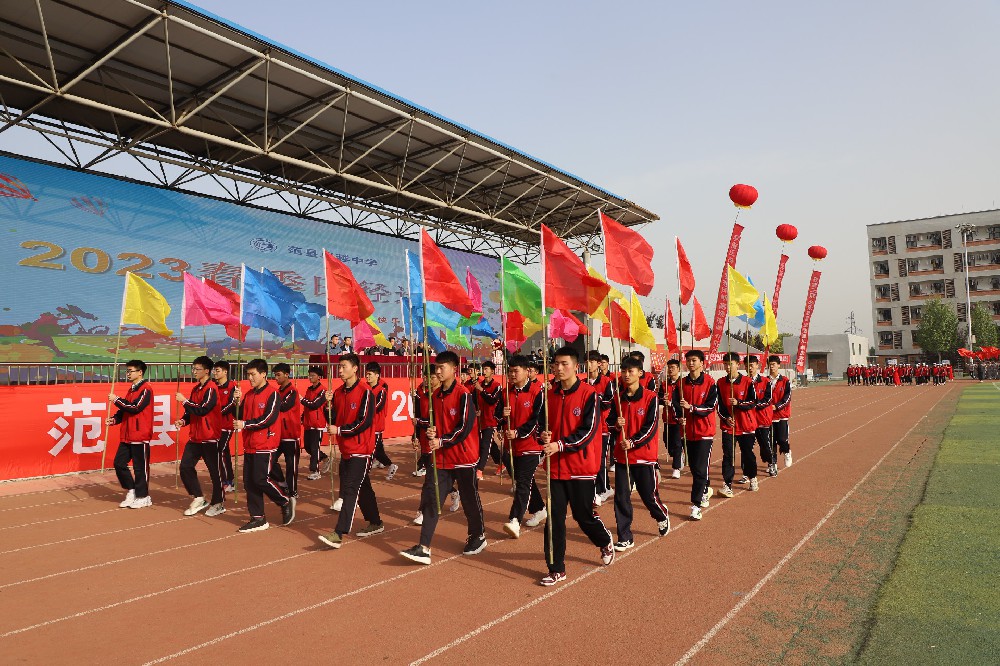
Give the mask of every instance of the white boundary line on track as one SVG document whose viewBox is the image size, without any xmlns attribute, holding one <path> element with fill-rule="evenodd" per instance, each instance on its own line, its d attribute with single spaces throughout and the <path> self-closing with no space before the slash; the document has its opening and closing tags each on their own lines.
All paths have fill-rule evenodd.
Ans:
<svg viewBox="0 0 1000 666">
<path fill-rule="evenodd" d="M 512 618 L 560 593 L 595 574 L 608 570 L 603 566 L 594 568 L 541 596 L 475 629 L 445 645 L 412 662 L 409 666 L 417 666 L 439 656 L 445 652 Z M 854 433 L 876 420 L 885 416 L 886 412 L 875 417 L 800 458 L 799 463 L 807 458 Z M 627 558 L 646 547 L 659 541 L 659 537 L 655 537 L 636 546 L 615 558 L 618 561 Z M 719 507 L 731 505 L 732 501 L 730 500 L 724 503 L 715 504 L 702 512 L 706 513 Z M 891 408 L 890 412 L 916 399 L 921 396 L 914 396 Z M 671 533 L 682 528 L 690 522 L 685 522 L 672 529 Z M 934 405 L 935 407 L 948 394 L 944 394 Z M 745 490 L 735 496 L 738 497 L 750 491 Z"/>
</svg>

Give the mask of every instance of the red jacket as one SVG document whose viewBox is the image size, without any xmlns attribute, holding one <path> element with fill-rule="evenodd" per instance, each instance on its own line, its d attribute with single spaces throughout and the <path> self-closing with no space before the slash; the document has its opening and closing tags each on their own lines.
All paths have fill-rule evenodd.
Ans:
<svg viewBox="0 0 1000 666">
<path fill-rule="evenodd" d="M 292 382 L 288 382 L 285 387 L 278 387 L 281 437 L 284 440 L 298 440 L 301 434 L 302 424 L 301 408 L 297 392 Z"/>
<path fill-rule="evenodd" d="M 708 374 L 703 372 L 697 380 L 691 379 L 689 375 L 678 380 L 679 390 L 674 390 L 672 407 L 676 417 L 686 419 L 685 435 L 688 440 L 714 439 L 716 431 L 716 424 L 715 413 L 719 395 L 715 381 Z M 682 395 L 685 401 L 689 403 L 692 407 L 683 415 L 680 403 Z"/>
<path fill-rule="evenodd" d="M 218 398 L 218 386 L 210 380 L 203 384 L 199 382 L 191 390 L 189 399 L 183 403 L 184 409 L 182 419 L 186 425 L 190 425 L 189 436 L 189 441 L 201 443 L 217 442 L 221 435 L 221 408 Z"/>
<path fill-rule="evenodd" d="M 277 392 L 271 382 L 266 382 L 261 388 L 251 390 L 243 395 L 241 406 L 241 414 L 245 423 L 244 432 L 245 436 L 243 446 L 244 450 L 249 453 L 266 452 L 272 452 L 277 449 L 281 435 L 279 415 L 279 401 Z"/>
<path fill-rule="evenodd" d="M 597 379 L 592 380 L 588 377 L 586 381 L 594 390 L 597 396 L 598 404 L 600 411 L 600 431 L 602 436 L 609 433 L 609 427 L 608 420 L 610 417 L 612 405 L 614 401 L 616 386 L 607 375 L 599 374 Z"/>
<path fill-rule="evenodd" d="M 657 394 L 653 391 L 643 387 L 641 383 L 633 395 L 629 396 L 627 390 L 623 390 L 620 396 L 621 416 L 625 418 L 624 439 L 632 439 L 632 445 L 627 452 L 628 464 L 654 465 L 657 461 L 658 449 L 657 435 L 659 420 L 659 402 Z M 612 409 L 612 422 L 616 424 L 612 431 L 615 462 L 625 464 L 626 457 L 621 429 L 616 425 L 619 416 L 617 404 Z"/>
<path fill-rule="evenodd" d="M 757 427 L 756 412 L 757 401 L 753 382 L 749 377 L 739 373 L 735 381 L 730 381 L 728 376 L 721 377 L 716 383 L 718 394 L 718 410 L 721 417 L 721 428 L 724 433 L 739 435 L 754 433 Z M 729 403 L 730 399 L 735 399 L 737 403 L 734 410 Z M 726 421 L 730 417 L 734 418 L 734 426 L 730 426 Z"/>
<path fill-rule="evenodd" d="M 371 456 L 375 448 L 374 411 L 374 395 L 365 382 L 358 381 L 349 388 L 344 384 L 333 393 L 333 424 L 340 428 L 339 434 L 335 437 L 343 458 Z"/>
<path fill-rule="evenodd" d="M 113 417 L 115 424 L 122 424 L 120 435 L 120 441 L 124 443 L 142 443 L 151 441 L 153 436 L 153 403 L 154 393 L 149 383 L 144 379 L 131 385 L 125 397 L 116 399 L 113 404 L 119 409 Z"/>
<path fill-rule="evenodd" d="M 560 450 L 550 456 L 551 478 L 561 480 L 595 479 L 600 466 L 601 453 L 599 440 L 597 446 L 589 446 L 600 434 L 600 412 L 595 391 L 588 383 L 576 379 L 572 387 L 565 391 L 559 381 L 548 392 L 548 425 L 552 435 L 552 441 L 558 444 Z"/>
<path fill-rule="evenodd" d="M 300 400 L 303 409 L 302 424 L 307 429 L 325 429 L 327 422 L 327 402 L 325 396 L 325 386 L 320 382 L 314 387 L 311 385 L 307 388 L 305 394 Z"/>
<path fill-rule="evenodd" d="M 498 424 L 496 413 L 496 406 L 501 402 L 501 387 L 498 381 L 491 377 L 489 382 L 483 381 L 481 377 L 479 383 L 481 390 L 472 392 L 476 397 L 479 425 L 479 429 L 496 428 Z"/>
<path fill-rule="evenodd" d="M 674 393 L 677 387 L 677 380 L 672 381 L 666 378 L 659 386 L 659 400 L 664 412 L 664 415 L 667 425 L 678 425 L 677 419 L 671 407 Z"/>
<path fill-rule="evenodd" d="M 237 410 L 237 403 L 234 390 L 236 386 L 235 383 L 227 380 L 224 384 L 217 384 L 218 392 L 218 401 L 220 405 L 220 426 L 221 430 L 232 431 L 234 418 Z"/>
<path fill-rule="evenodd" d="M 433 394 L 433 412 L 436 431 L 443 447 L 435 452 L 436 466 L 442 469 L 471 468 L 477 465 L 479 456 L 479 431 L 477 425 L 476 402 L 469 389 L 455 381 L 447 392 L 443 385 Z"/>
<path fill-rule="evenodd" d="M 383 433 L 385 429 L 389 390 L 387 383 L 380 377 L 378 382 L 371 388 L 374 398 L 374 406 L 373 429 L 375 433 Z"/>
<path fill-rule="evenodd" d="M 787 420 L 790 416 L 791 409 L 790 405 L 791 395 L 791 387 L 789 379 L 785 375 L 780 375 L 772 388 L 771 398 L 773 409 L 773 422 Z"/>
<path fill-rule="evenodd" d="M 757 399 L 756 412 L 756 428 L 770 428 L 773 420 L 773 408 L 771 404 L 771 396 L 772 388 L 769 376 L 760 373 L 754 379 L 755 394 Z"/>
<path fill-rule="evenodd" d="M 540 386 L 536 383 L 527 382 L 520 390 L 512 383 L 504 392 L 499 406 L 500 414 L 509 397 L 511 413 L 509 419 L 502 419 L 501 425 L 505 431 L 509 429 L 515 431 L 517 435 L 512 442 L 513 450 L 515 455 L 536 455 L 542 453 L 542 444 L 537 438 L 544 401 Z"/>
<path fill-rule="evenodd" d="M 422 382 L 417 389 L 413 400 L 414 428 L 419 444 L 421 454 L 430 454 L 428 437 L 427 436 L 427 428 L 429 424 L 428 417 L 428 411 L 429 403 L 427 386 Z"/>
</svg>

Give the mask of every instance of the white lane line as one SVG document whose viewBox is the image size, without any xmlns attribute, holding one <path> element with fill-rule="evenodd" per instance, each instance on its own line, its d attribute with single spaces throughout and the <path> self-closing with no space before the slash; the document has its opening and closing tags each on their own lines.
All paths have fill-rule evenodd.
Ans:
<svg viewBox="0 0 1000 666">
<path fill-rule="evenodd" d="M 606 567 L 601 566 L 592 569 L 528 603 L 486 623 L 464 635 L 424 656 L 412 662 L 410 666 L 415 666 L 426 662 L 463 643 L 543 602 L 600 572 L 605 571 Z M 801 457 L 800 462 L 810 456 L 858 431 L 892 411 L 910 402 L 920 396 L 914 396 L 884 413 L 880 414 L 854 429 L 829 442 L 818 449 Z M 658 542 L 660 538 L 656 537 L 635 547 L 616 557 L 616 561 L 626 559 L 650 545 Z M 731 498 L 724 503 L 715 504 L 707 509 L 703 510 L 703 514 L 720 507 L 734 504 Z M 685 522 L 670 531 L 673 533 L 691 523 Z M 738 497 L 750 491 L 745 490 L 735 496 Z"/>
</svg>

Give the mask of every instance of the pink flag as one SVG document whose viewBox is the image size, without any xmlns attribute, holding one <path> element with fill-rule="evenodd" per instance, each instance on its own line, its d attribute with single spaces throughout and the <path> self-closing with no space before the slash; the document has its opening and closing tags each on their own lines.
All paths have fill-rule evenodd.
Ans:
<svg viewBox="0 0 1000 666">
<path fill-rule="evenodd" d="M 352 331 L 354 339 L 353 344 L 355 350 L 363 350 L 375 346 L 376 342 L 372 330 L 367 321 L 363 320 L 353 327 Z"/>
<path fill-rule="evenodd" d="M 216 290 L 211 288 L 186 271 L 183 275 L 184 287 L 184 292 L 182 316 L 182 326 L 201 326 L 215 324 L 220 324 L 226 326 L 239 324 L 239 314 L 238 305 L 234 303 Z"/>
<path fill-rule="evenodd" d="M 561 310 L 555 309 L 550 317 L 549 337 L 554 338 L 561 338 L 571 344 L 581 334 L 582 325 L 577 319 L 570 314 L 565 313 Z"/>
<path fill-rule="evenodd" d="M 470 269 L 467 266 L 466 279 L 466 285 L 468 294 L 473 306 L 474 312 L 483 313 L 483 308 L 482 297 L 480 285 L 476 278 L 472 274 Z"/>
</svg>

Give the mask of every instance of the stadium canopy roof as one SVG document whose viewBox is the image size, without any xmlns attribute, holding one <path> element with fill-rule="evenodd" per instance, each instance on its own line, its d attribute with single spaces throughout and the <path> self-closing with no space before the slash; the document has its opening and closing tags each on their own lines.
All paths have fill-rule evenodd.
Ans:
<svg viewBox="0 0 1000 666">
<path fill-rule="evenodd" d="M 186 3 L 149 0 L 6 0 L 0 4 L 0 133 L 15 126 L 37 130 L 49 140 L 88 145 L 94 154 L 84 157 L 73 147 L 61 151 L 75 167 L 94 171 L 109 160 L 126 155 L 141 161 L 161 185 L 185 189 L 201 178 L 232 185 L 226 189 L 238 201 L 258 203 L 277 197 L 298 214 L 313 216 L 333 211 L 336 222 L 411 237 L 419 224 L 434 226 L 442 244 L 493 254 L 506 252 L 525 262 L 536 256 L 539 224 L 546 223 L 578 248 L 599 249 L 595 209 L 600 208 L 628 226 L 655 221 L 659 217 L 629 201 L 471 129 Z"/>
</svg>

